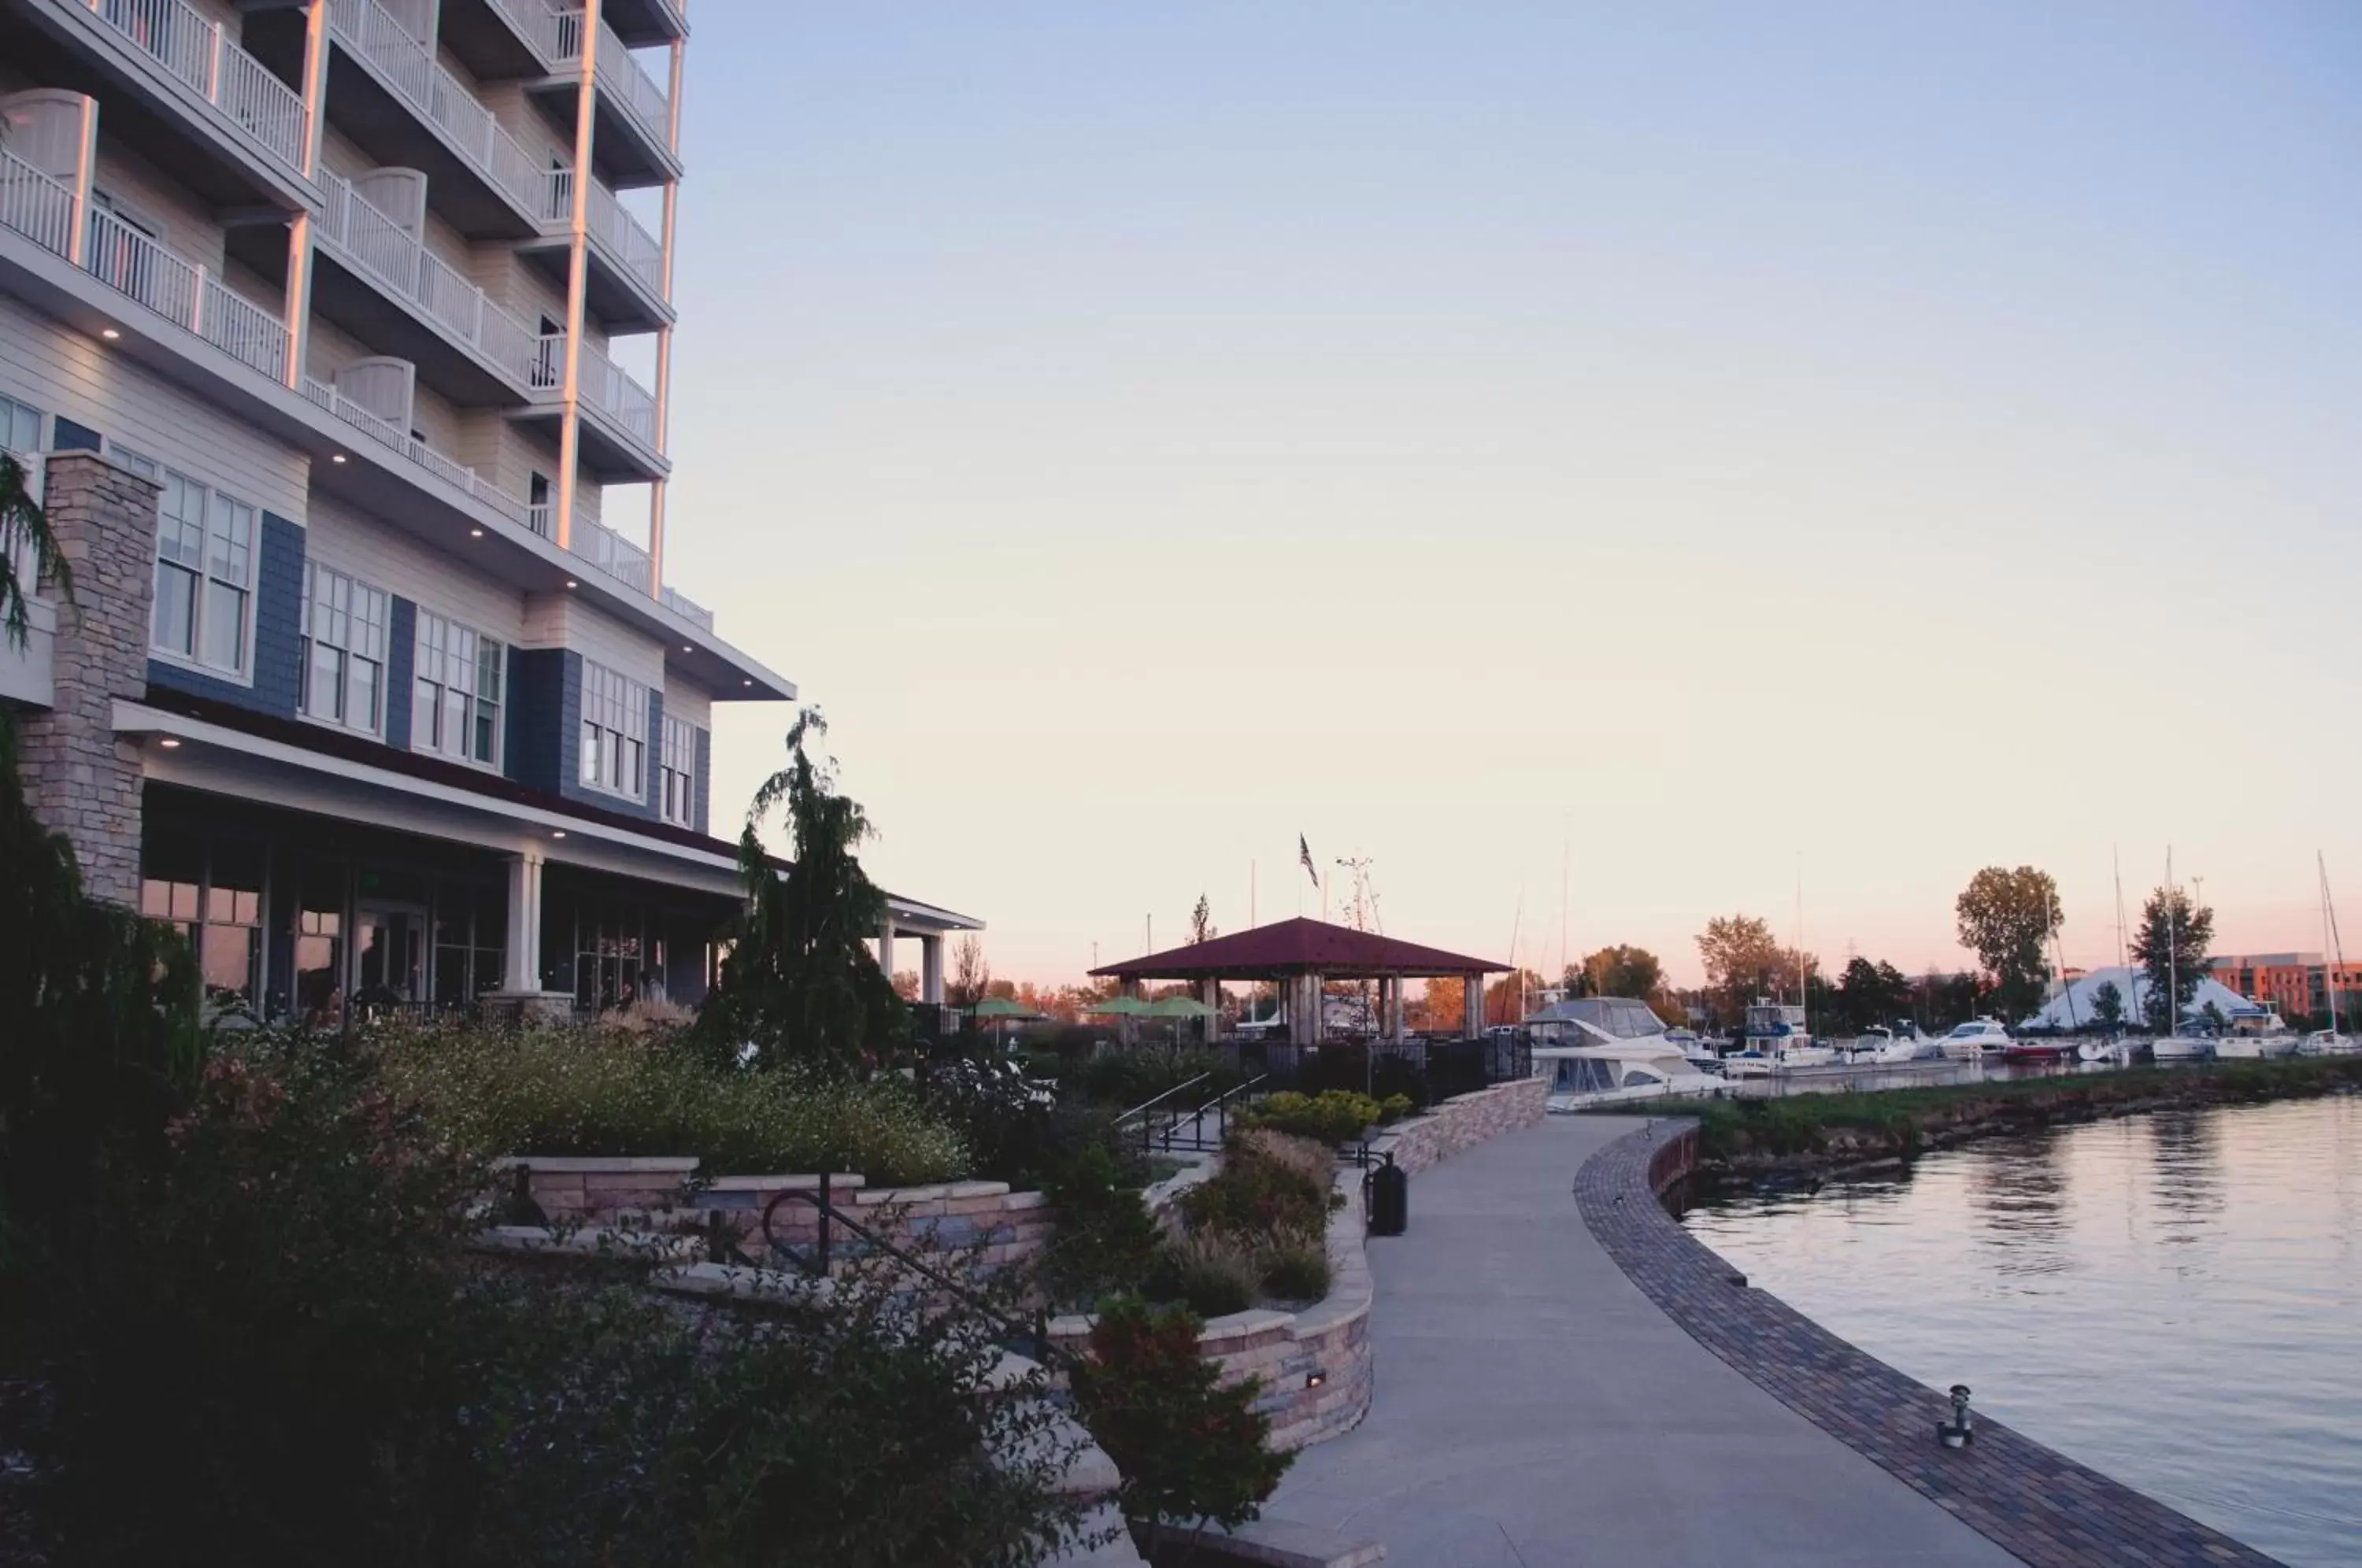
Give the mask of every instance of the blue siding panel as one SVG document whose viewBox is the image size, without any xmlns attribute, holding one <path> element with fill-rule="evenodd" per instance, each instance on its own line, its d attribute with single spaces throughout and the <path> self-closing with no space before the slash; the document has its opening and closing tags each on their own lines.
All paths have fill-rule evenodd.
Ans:
<svg viewBox="0 0 2362 1568">
<path fill-rule="evenodd" d="M 149 683 L 281 717 L 297 713 L 301 689 L 302 591 L 306 547 L 304 527 L 267 511 L 261 516 L 257 580 L 252 686 L 246 686 L 155 659 L 149 661 Z"/>
<path fill-rule="evenodd" d="M 576 778 L 579 705 L 579 657 L 561 649 L 512 649 L 509 657 L 508 727 L 505 759 L 507 776 L 534 788 L 559 792 Z"/>
<path fill-rule="evenodd" d="M 407 750 L 412 745 L 413 704 L 417 607 L 414 602 L 397 596 L 389 596 L 386 707 L 384 731 L 387 745 Z"/>
<path fill-rule="evenodd" d="M 701 834 L 711 834 L 710 807 L 712 756 L 712 737 L 710 730 L 700 728 L 696 733 L 697 738 L 693 795 L 694 803 L 692 826 Z"/>
</svg>

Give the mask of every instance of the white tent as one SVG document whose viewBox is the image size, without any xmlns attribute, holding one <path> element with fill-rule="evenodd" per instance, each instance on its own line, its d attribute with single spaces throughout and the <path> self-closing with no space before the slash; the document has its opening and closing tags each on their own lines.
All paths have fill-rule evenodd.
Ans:
<svg viewBox="0 0 2362 1568">
<path fill-rule="evenodd" d="M 2140 1031 L 2149 1027 L 2145 1006 L 2149 986 L 2141 970 L 2112 966 L 2094 970 L 2080 977 L 2018 1026 L 2025 1029 L 2092 1027 L 2099 1018 L 2095 997 L 2102 985 L 2114 984 L 2122 999 L 2122 1019 L 2125 1026 Z M 2261 1018 L 2265 1010 L 2211 977 L 2202 978 L 2183 1012 L 2184 1019 L 2202 1016 L 2211 1002 L 2227 1021 L 2246 1017 Z"/>
</svg>

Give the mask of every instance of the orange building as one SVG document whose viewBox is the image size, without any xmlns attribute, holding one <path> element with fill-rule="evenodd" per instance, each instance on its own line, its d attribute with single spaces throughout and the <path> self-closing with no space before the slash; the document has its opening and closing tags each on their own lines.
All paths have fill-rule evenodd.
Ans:
<svg viewBox="0 0 2362 1568">
<path fill-rule="evenodd" d="M 2283 1015 L 2317 1015 L 2328 1010 L 2328 988 L 2334 983 L 2340 1021 L 2356 1016 L 2362 1009 L 2362 963 L 2328 964 L 2321 953 L 2282 953 L 2217 956 L 2210 962 L 2210 977 L 2243 996 L 2274 1008 Z"/>
</svg>

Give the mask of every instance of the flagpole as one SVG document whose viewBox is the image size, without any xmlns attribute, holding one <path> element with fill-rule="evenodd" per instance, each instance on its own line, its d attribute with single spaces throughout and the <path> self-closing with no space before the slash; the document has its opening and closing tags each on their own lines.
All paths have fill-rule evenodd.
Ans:
<svg viewBox="0 0 2362 1568">
<path fill-rule="evenodd" d="M 1251 867 L 1250 887 L 1251 890 L 1250 906 L 1250 930 L 1257 925 L 1256 910 L 1256 863 L 1251 856 Z"/>
</svg>

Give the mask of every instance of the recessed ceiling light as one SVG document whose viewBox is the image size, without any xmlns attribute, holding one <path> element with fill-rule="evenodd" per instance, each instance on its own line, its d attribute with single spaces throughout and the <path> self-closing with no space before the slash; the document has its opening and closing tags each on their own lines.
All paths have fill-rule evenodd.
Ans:
<svg viewBox="0 0 2362 1568">
<path fill-rule="evenodd" d="M 470 534 L 470 537 L 480 538 L 483 536 L 484 531 L 480 526 L 471 527 Z"/>
<path fill-rule="evenodd" d="M 569 590 L 575 589 L 579 586 L 577 580 L 569 579 L 566 580 L 565 587 Z"/>
<path fill-rule="evenodd" d="M 742 685 L 751 687 L 754 683 L 750 678 L 742 680 Z"/>
<path fill-rule="evenodd" d="M 119 330 L 111 326 L 102 328 L 101 335 L 104 339 L 111 341 L 119 339 L 120 336 Z"/>
<path fill-rule="evenodd" d="M 331 454 L 331 460 L 333 464 L 342 465 L 348 461 L 346 455 L 341 453 Z"/>
<path fill-rule="evenodd" d="M 682 645 L 682 651 L 685 653 L 690 653 L 694 651 L 691 645 Z"/>
<path fill-rule="evenodd" d="M 182 743 L 178 737 L 171 736 L 165 736 L 160 739 L 160 744 L 163 748 L 170 749 L 178 748 Z"/>
<path fill-rule="evenodd" d="M 563 839 L 568 836 L 566 830 L 559 829 L 557 830 L 553 830 L 551 836 L 555 839 Z"/>
</svg>

